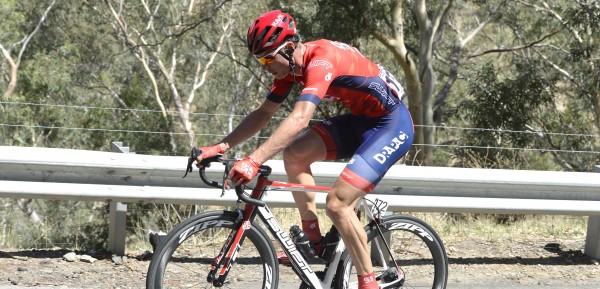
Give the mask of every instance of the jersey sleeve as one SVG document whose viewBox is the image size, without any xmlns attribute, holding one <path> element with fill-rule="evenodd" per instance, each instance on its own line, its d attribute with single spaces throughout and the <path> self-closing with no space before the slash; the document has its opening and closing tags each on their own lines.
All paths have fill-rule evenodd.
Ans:
<svg viewBox="0 0 600 289">
<path fill-rule="evenodd" d="M 271 101 L 278 103 L 282 103 L 288 96 L 292 88 L 294 83 L 288 80 L 284 79 L 275 79 L 272 87 L 268 93 L 267 92 L 266 98 Z"/>
<path fill-rule="evenodd" d="M 333 57 L 332 53 L 328 52 L 324 49 L 317 49 L 310 61 L 306 66 L 305 71 L 305 84 L 303 89 L 300 94 L 298 101 L 309 101 L 317 105 L 318 105 L 325 96 L 328 89 L 331 83 L 336 76 L 335 58 Z"/>
</svg>

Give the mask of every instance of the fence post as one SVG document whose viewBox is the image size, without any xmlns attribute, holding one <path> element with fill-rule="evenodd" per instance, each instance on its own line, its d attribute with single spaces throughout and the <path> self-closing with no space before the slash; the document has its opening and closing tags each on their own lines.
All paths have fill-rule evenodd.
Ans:
<svg viewBox="0 0 600 289">
<path fill-rule="evenodd" d="M 584 251 L 586 255 L 598 260 L 600 259 L 600 216 L 589 216 L 588 223 L 587 233 L 585 247 Z M 600 164 L 595 167 L 597 173 L 600 173 Z"/>
<path fill-rule="evenodd" d="M 109 208 L 109 223 L 108 246 L 108 251 L 119 256 L 125 255 L 126 239 L 126 222 L 127 204 L 121 203 L 122 202 L 111 201 Z M 123 147 L 123 142 L 111 142 L 111 148 L 112 152 L 123 153 L 129 153 L 129 147 Z"/>
</svg>

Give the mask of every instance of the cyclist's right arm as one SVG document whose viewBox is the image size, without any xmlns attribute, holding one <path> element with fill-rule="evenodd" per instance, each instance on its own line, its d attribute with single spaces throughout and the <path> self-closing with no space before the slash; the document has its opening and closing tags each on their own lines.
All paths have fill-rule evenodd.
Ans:
<svg viewBox="0 0 600 289">
<path fill-rule="evenodd" d="M 211 155 L 208 155 L 204 153 L 198 157 L 198 162 L 204 158 L 223 152 L 241 143 L 254 135 L 264 127 L 282 104 L 267 99 L 266 98 L 260 106 L 245 117 L 236 127 L 236 128 L 218 143 L 212 146 L 200 148 L 204 150 L 211 150 Z M 213 151 L 217 153 L 212 154 Z"/>
</svg>

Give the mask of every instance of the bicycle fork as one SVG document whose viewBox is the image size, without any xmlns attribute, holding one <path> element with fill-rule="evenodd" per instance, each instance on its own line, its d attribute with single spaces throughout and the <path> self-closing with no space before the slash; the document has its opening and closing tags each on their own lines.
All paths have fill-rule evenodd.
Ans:
<svg viewBox="0 0 600 289">
<path fill-rule="evenodd" d="M 221 287 L 225 284 L 225 280 L 233 264 L 235 263 L 237 256 L 245 237 L 245 231 L 250 228 L 250 221 L 246 220 L 241 222 L 236 230 L 231 231 L 228 237 L 216 258 L 215 258 L 211 264 L 211 269 L 207 277 L 207 282 L 212 283 L 214 287 Z M 240 215 L 240 220 L 242 214 L 240 210 L 236 210 Z"/>
<path fill-rule="evenodd" d="M 256 214 L 256 210 L 261 207 L 254 204 L 246 203 L 243 210 L 239 209 L 235 209 L 238 214 L 237 224 L 239 224 L 236 230 L 232 231 L 229 235 L 220 252 L 211 265 L 211 269 L 207 277 L 207 282 L 212 283 L 214 287 L 221 287 L 225 284 L 225 280 L 232 266 L 235 262 L 239 251 L 246 235 L 245 232 L 252 227 L 252 223 Z M 259 189 L 267 186 L 268 180 L 261 174 L 258 179 L 257 184 L 251 195 L 251 199 L 261 200 L 265 190 Z M 268 173 L 267 171 L 262 174 Z M 223 183 L 225 184 L 225 179 Z"/>
</svg>

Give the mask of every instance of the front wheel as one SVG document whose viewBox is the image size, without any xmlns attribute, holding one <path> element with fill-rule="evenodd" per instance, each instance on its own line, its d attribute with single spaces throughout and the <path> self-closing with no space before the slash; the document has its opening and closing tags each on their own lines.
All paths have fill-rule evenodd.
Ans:
<svg viewBox="0 0 600 289">
<path fill-rule="evenodd" d="M 150 263 L 147 275 L 146 289 L 181 288 L 211 288 L 215 287 L 228 288 L 242 288 L 246 289 L 265 288 L 276 289 L 278 284 L 278 264 L 275 258 L 275 250 L 262 228 L 254 224 L 245 233 L 245 238 L 239 243 L 240 249 L 234 257 L 236 261 L 226 278 L 224 284 L 215 283 L 213 278 L 209 277 L 212 265 L 229 237 L 234 236 L 236 231 L 239 227 L 238 214 L 227 211 L 213 211 L 197 215 L 178 225 L 166 235 L 157 248 Z"/>
<path fill-rule="evenodd" d="M 389 288 L 423 288 L 442 289 L 446 288 L 448 273 L 448 260 L 442 240 L 430 226 L 418 218 L 405 215 L 393 215 L 384 217 L 380 227 L 386 241 L 389 245 L 394 258 L 401 272 L 397 272 L 396 268 L 375 225 L 366 226 L 369 247 L 375 275 L 379 278 L 378 283 L 393 283 Z M 342 256 L 336 272 L 335 287 L 344 289 L 357 288 L 357 275 L 349 255 L 346 250 Z M 395 280 L 399 278 L 404 278 L 404 280 Z"/>
</svg>

